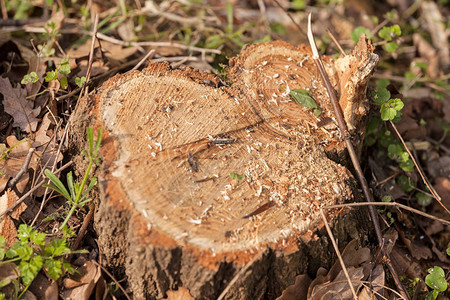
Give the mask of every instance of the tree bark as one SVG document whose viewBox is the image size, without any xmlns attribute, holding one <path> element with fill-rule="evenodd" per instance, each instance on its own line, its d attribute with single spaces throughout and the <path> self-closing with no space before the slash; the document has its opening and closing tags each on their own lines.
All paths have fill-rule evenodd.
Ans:
<svg viewBox="0 0 450 300">
<path fill-rule="evenodd" d="M 167 290 L 183 286 L 197 299 L 216 299 L 236 275 L 238 279 L 228 290 L 225 299 L 257 299 L 278 297 L 284 288 L 293 283 L 296 275 L 331 264 L 330 250 L 319 214 L 319 208 L 355 199 L 355 181 L 350 172 L 338 162 L 345 159 L 344 143 L 340 140 L 328 97 L 311 57 L 310 48 L 303 46 L 297 48 L 282 41 L 247 46 L 239 56 L 231 60 L 228 74 L 231 84 L 226 86 L 217 76 L 187 68 L 172 69 L 166 64 L 152 64 L 144 71 L 115 76 L 94 93 L 81 100 L 74 115 L 73 142 L 81 147 L 86 126 L 103 127 L 104 137 L 101 149 L 103 161 L 99 174 L 99 203 L 95 223 L 104 264 L 127 276 L 130 291 L 135 299 L 152 299 L 164 297 Z M 324 57 L 325 65 L 339 97 L 347 122 L 356 142 L 360 143 L 368 107 L 365 95 L 368 80 L 377 60 L 370 43 L 363 37 L 351 54 L 336 60 Z M 334 228 L 340 242 L 362 234 L 354 227 L 355 215 L 327 210 L 329 221 L 335 223 Z M 323 111 L 318 117 L 312 111 L 295 103 L 289 95 L 292 89 L 307 89 Z"/>
</svg>

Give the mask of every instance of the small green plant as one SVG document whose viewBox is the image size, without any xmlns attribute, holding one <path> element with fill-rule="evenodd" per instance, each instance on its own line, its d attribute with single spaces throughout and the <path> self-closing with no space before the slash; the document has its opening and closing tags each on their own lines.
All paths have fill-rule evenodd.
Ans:
<svg viewBox="0 0 450 300">
<path fill-rule="evenodd" d="M 18 299 L 22 297 L 38 274 L 43 269 L 54 280 L 58 280 L 65 270 L 72 275 L 75 270 L 62 256 L 74 253 L 85 253 L 88 251 L 71 251 L 67 240 L 64 238 L 47 241 L 45 233 L 40 232 L 25 224 L 21 224 L 18 229 L 17 240 L 8 250 L 4 236 L 0 236 L 0 264 L 13 263 L 18 267 L 14 268 L 19 275 L 17 279 L 13 282 L 15 287 L 15 295 L 11 298 Z M 11 282 L 5 282 L 1 284 L 4 286 Z M 20 285 L 24 286 L 20 293 Z M 1 300 L 3 295 L 0 295 Z"/>
<path fill-rule="evenodd" d="M 448 284 L 446 280 L 445 279 L 445 274 L 444 270 L 440 267 L 439 266 L 435 266 L 432 268 L 428 269 L 428 274 L 425 279 L 425 283 L 431 288 L 434 289 L 424 298 L 427 300 L 432 300 L 436 299 L 439 294 L 447 290 Z"/>
<path fill-rule="evenodd" d="M 89 147 L 88 151 L 83 150 L 82 154 L 86 155 L 89 161 L 89 163 L 83 178 L 81 182 L 74 182 L 72 172 L 67 173 L 67 184 L 68 188 L 66 188 L 59 178 L 54 175 L 50 170 L 46 169 L 45 174 L 51 181 L 54 185 L 44 185 L 47 187 L 52 189 L 63 196 L 68 202 L 70 209 L 58 230 L 63 230 L 71 217 L 77 208 L 82 207 L 92 200 L 92 198 L 87 198 L 89 193 L 97 183 L 97 177 L 92 177 L 86 190 L 84 191 L 90 175 L 90 172 L 94 164 L 100 164 L 98 153 L 101 144 L 102 132 L 102 128 L 98 128 L 97 140 L 94 146 L 93 128 L 88 128 L 87 131 L 88 147 Z"/>
<path fill-rule="evenodd" d="M 401 110 L 404 106 L 403 102 L 398 98 L 390 99 L 391 93 L 387 90 L 387 86 L 390 84 L 389 80 L 384 79 L 376 80 L 376 88 L 371 95 L 374 102 L 380 107 L 381 119 L 385 121 L 392 120 L 396 120 L 400 118 L 401 114 Z"/>
<path fill-rule="evenodd" d="M 361 26 L 356 27 L 351 34 L 351 37 L 353 41 L 357 42 L 359 38 L 364 33 L 368 38 L 374 40 L 378 45 L 382 45 L 383 49 L 391 53 L 393 53 L 398 49 L 399 45 L 397 39 L 402 34 L 401 29 L 399 25 L 396 24 L 391 26 L 385 26 L 380 29 L 378 33 L 378 37 L 376 36 L 372 36 L 370 29 L 365 27 Z"/>
<path fill-rule="evenodd" d="M 71 73 L 70 65 L 69 60 L 69 56 L 61 60 L 59 67 L 53 70 L 46 73 L 43 79 L 46 83 L 54 80 L 58 80 L 60 84 L 62 89 L 66 90 L 68 87 L 68 80 L 67 75 Z M 31 72 L 28 74 L 24 75 L 23 79 L 21 80 L 21 84 L 28 85 L 26 84 L 31 84 L 35 83 L 39 81 L 39 75 L 35 72 Z M 86 81 L 86 77 L 75 77 L 75 84 L 80 87 L 82 87 Z"/>
</svg>

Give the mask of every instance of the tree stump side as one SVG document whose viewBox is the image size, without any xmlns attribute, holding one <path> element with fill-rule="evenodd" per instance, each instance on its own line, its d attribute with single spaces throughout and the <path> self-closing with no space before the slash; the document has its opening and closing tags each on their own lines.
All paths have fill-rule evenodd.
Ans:
<svg viewBox="0 0 450 300">
<path fill-rule="evenodd" d="M 81 147 L 86 126 L 104 127 L 104 137 L 101 149 L 103 160 L 99 176 L 100 201 L 95 221 L 102 256 L 106 265 L 127 276 L 130 290 L 135 299 L 151 299 L 164 297 L 167 290 L 183 286 L 197 299 L 215 299 L 238 273 L 239 278 L 227 294 L 227 299 L 250 299 L 279 296 L 285 287 L 293 283 L 297 274 L 309 271 L 316 262 L 330 263 L 329 250 L 318 208 L 354 199 L 354 179 L 347 169 L 328 158 L 323 146 L 341 151 L 339 138 L 333 130 L 320 127 L 322 120 L 309 111 L 288 100 L 287 89 L 308 87 L 328 119 L 329 103 L 319 82 L 311 85 L 315 72 L 307 61 L 312 61 L 307 47 L 296 48 L 285 43 L 274 42 L 245 48 L 239 58 L 232 60 L 230 77 L 234 83 L 230 86 L 221 86 L 221 81 L 213 75 L 188 68 L 171 70 L 167 64 L 152 64 L 144 71 L 115 76 L 94 93 L 82 99 L 74 115 L 73 141 Z M 365 107 L 365 90 L 369 74 L 349 76 L 346 83 L 341 82 L 349 70 L 339 69 L 341 63 L 325 57 L 327 68 L 333 68 L 333 85 L 339 88 L 340 99 L 346 99 L 351 105 Z M 327 210 L 329 220 L 344 220 L 344 225 L 335 226 L 340 241 L 358 236 L 351 216 Z M 348 68 L 355 68 L 354 57 L 371 57 L 373 49 L 362 39 L 353 53 L 346 58 Z M 273 68 L 250 71 L 252 52 L 263 58 L 259 65 Z M 352 117 L 345 108 L 347 120 L 357 129 L 363 118 Z M 281 72 L 286 64 L 299 72 L 293 77 Z M 368 71 L 358 64 L 355 70 Z"/>
</svg>

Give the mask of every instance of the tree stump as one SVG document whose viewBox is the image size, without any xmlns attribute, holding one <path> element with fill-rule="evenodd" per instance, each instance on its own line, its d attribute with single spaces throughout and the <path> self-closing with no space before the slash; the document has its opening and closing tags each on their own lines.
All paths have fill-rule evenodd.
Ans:
<svg viewBox="0 0 450 300">
<path fill-rule="evenodd" d="M 326 154 L 337 159 L 345 157 L 344 147 L 335 124 L 329 99 L 312 59 L 310 49 L 304 46 L 297 48 L 282 41 L 247 46 L 239 56 L 231 60 L 229 71 L 230 87 L 211 74 L 188 68 L 172 69 L 166 64 L 151 64 L 147 69 L 116 76 L 108 81 L 96 92 L 81 100 L 74 116 L 73 140 L 80 147 L 86 126 L 103 127 L 104 137 L 101 149 L 103 161 L 99 174 L 100 199 L 95 221 L 101 253 L 107 266 L 127 275 L 129 288 L 135 299 L 152 299 L 164 297 L 167 290 L 184 286 L 197 299 L 216 299 L 235 276 L 237 280 L 229 288 L 225 299 L 245 299 L 276 298 L 286 286 L 293 283 L 296 275 L 311 268 L 312 257 L 330 263 L 329 249 L 315 234 L 323 227 L 318 208 L 355 199 L 352 191 L 353 177 L 345 167 L 329 159 Z M 323 59 L 332 83 L 338 94 L 348 125 L 354 136 L 362 136 L 363 121 L 369 110 L 365 95 L 368 79 L 377 61 L 373 48 L 365 38 L 361 39 L 351 54 L 336 60 L 327 57 Z M 289 91 L 294 89 L 308 89 L 323 111 L 317 118 L 311 110 L 298 105 L 290 98 Z M 343 214 L 327 210 L 329 221 Z"/>
</svg>

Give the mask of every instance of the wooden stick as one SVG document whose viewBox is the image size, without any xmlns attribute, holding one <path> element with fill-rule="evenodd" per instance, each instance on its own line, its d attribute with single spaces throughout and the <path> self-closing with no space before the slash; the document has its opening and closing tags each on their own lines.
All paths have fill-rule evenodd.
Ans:
<svg viewBox="0 0 450 300">
<path fill-rule="evenodd" d="M 349 275 L 343 259 L 336 242 L 333 234 L 330 228 L 322 208 L 320 208 L 320 213 L 325 226 L 327 232 L 331 240 L 333 246 L 337 255 L 338 259 L 348 283 L 351 291 L 353 295 L 353 300 L 358 300 L 358 298 L 353 286 L 352 283 L 351 279 Z"/>
<path fill-rule="evenodd" d="M 445 225 L 450 225 L 450 221 L 445 220 L 426 213 L 421 211 L 402 204 L 394 202 L 371 202 L 369 203 L 349 203 L 333 205 L 324 207 L 324 208 L 329 209 L 339 208 L 346 207 L 370 206 L 392 206 L 400 208 L 411 212 L 422 216 L 430 219 L 438 221 Z"/>
<path fill-rule="evenodd" d="M 374 202 L 372 193 L 370 191 L 367 181 L 364 176 L 350 137 L 340 104 L 323 65 L 315 43 L 311 27 L 311 14 L 309 14 L 308 19 L 308 33 L 307 31 L 308 38 L 313 54 L 313 58 L 324 83 L 330 98 L 340 130 L 340 132 L 344 139 L 351 160 L 356 172 L 357 177 L 361 185 L 366 201 L 370 202 Z M 384 259 L 400 292 L 405 299 L 409 299 L 408 295 L 405 291 L 397 274 L 390 261 L 389 254 L 384 245 L 385 245 L 381 230 L 375 210 L 373 206 L 369 206 L 369 211 L 375 230 L 378 241 L 382 252 L 386 259 Z"/>
</svg>

